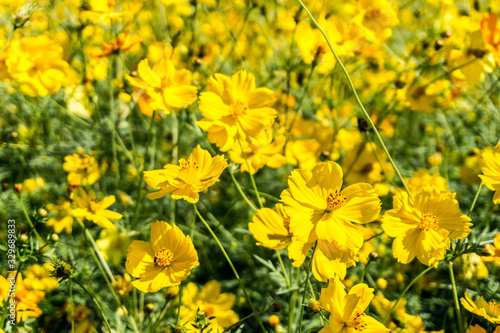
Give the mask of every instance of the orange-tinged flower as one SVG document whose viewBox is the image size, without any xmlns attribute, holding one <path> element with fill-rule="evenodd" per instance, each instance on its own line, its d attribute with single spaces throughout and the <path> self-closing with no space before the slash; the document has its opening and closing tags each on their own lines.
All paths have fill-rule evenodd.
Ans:
<svg viewBox="0 0 500 333">
<path fill-rule="evenodd" d="M 495 148 L 493 152 L 486 152 L 481 155 L 480 163 L 480 167 L 483 174 L 479 176 L 482 180 L 485 185 L 491 190 L 495 191 L 493 199 L 493 203 L 500 204 L 500 143 Z"/>
<path fill-rule="evenodd" d="M 196 203 L 199 199 L 199 192 L 203 191 L 217 182 L 222 172 L 227 166 L 227 162 L 222 154 L 212 158 L 208 151 L 204 150 L 198 145 L 192 152 L 187 159 L 179 159 L 179 165 L 171 164 L 165 165 L 164 169 L 160 170 L 145 171 L 145 180 L 149 186 L 160 191 L 148 194 L 148 197 L 153 200 L 158 199 L 166 195 L 171 193 L 173 199 L 183 199 L 191 203 Z"/>
<path fill-rule="evenodd" d="M 489 251 L 490 251 L 490 255 L 488 256 L 483 256 L 481 257 L 483 261 L 490 262 L 495 262 L 500 263 L 500 233 L 499 233 L 494 237 L 495 242 L 492 244 L 485 245 L 487 246 Z"/>
<path fill-rule="evenodd" d="M 132 285 L 143 292 L 155 292 L 165 287 L 178 285 L 190 275 L 192 269 L 199 265 L 197 253 L 189 236 L 185 236 L 181 230 L 175 225 L 173 227 L 163 221 L 157 221 L 151 225 L 150 237 L 152 242 L 139 241 L 135 240 L 128 246 L 126 265 L 127 273 L 139 279 L 132 282 Z"/>
<path fill-rule="evenodd" d="M 129 52 L 134 46 L 142 42 L 142 37 L 134 35 L 129 35 L 128 31 L 124 33 L 121 33 L 114 39 L 109 43 L 103 42 L 102 45 L 104 49 L 102 52 L 94 53 L 90 54 L 94 57 L 98 58 L 103 57 L 114 54 L 123 53 Z"/>
<path fill-rule="evenodd" d="M 371 185 L 364 183 L 353 184 L 341 190 L 343 173 L 341 168 L 336 162 L 321 162 L 311 171 L 299 169 L 293 171 L 288 181 L 289 189 L 282 191 L 281 198 L 284 204 L 286 214 L 291 217 L 290 222 L 290 230 L 296 239 L 289 249 L 289 256 L 296 261 L 293 265 L 300 265 L 303 261 L 312 244 L 319 239 L 318 248 L 331 259 L 342 259 L 342 262 L 351 262 L 363 243 L 362 224 L 374 221 L 379 216 L 381 203 Z"/>
<path fill-rule="evenodd" d="M 386 328 L 382 324 L 372 317 L 368 316 L 364 312 L 373 298 L 373 293 L 374 289 L 370 288 L 365 284 L 358 284 L 351 288 L 347 294 L 339 278 L 337 277 L 330 281 L 328 287 L 322 289 L 320 299 L 321 304 L 326 311 L 330 312 L 329 321 L 329 325 L 323 328 L 319 333 L 338 333 L 363 332 L 369 332 L 378 333 L 389 332 L 390 330 Z"/>
<path fill-rule="evenodd" d="M 393 254 L 397 261 L 405 264 L 411 262 L 416 256 L 423 264 L 437 266 L 440 260 L 444 258 L 445 253 L 450 244 L 450 239 L 463 239 L 470 233 L 471 219 L 460 212 L 458 201 L 454 199 L 455 195 L 448 191 L 441 191 L 435 186 L 427 185 L 415 193 L 413 202 L 406 192 L 400 192 L 395 195 L 393 202 L 393 209 L 386 212 L 382 219 L 382 227 L 389 236 L 396 237 L 393 243 Z"/>
<path fill-rule="evenodd" d="M 277 113 L 272 107 L 275 102 L 274 93 L 266 88 L 255 88 L 255 76 L 242 70 L 230 77 L 220 74 L 216 74 L 209 79 L 207 92 L 201 93 L 199 107 L 200 111 L 204 118 L 196 123 L 199 127 L 208 132 L 208 139 L 223 151 L 231 150 L 238 139 L 244 140 L 256 137 L 262 130 L 271 126 Z"/>
<path fill-rule="evenodd" d="M 106 209 L 114 203 L 116 199 L 113 195 L 105 197 L 102 201 L 98 200 L 97 199 L 95 191 L 93 190 L 88 193 L 82 188 L 80 187 L 76 192 L 72 193 L 72 198 L 74 203 L 77 207 L 70 212 L 74 217 L 83 218 L 92 221 L 102 227 L 108 229 L 115 229 L 116 227 L 110 220 L 120 220 L 124 215 Z"/>
<path fill-rule="evenodd" d="M 171 61 L 166 59 L 161 59 L 152 69 L 148 63 L 148 59 L 144 59 L 138 65 L 138 74 L 141 79 L 129 76 L 126 77 L 133 86 L 144 90 L 145 95 L 139 97 L 139 104 L 144 113 L 152 115 L 151 111 L 160 110 L 167 114 L 171 112 L 172 108 L 181 108 L 185 106 L 193 104 L 197 98 L 197 88 L 190 85 L 192 80 L 192 73 L 185 69 L 176 69 Z"/>
<path fill-rule="evenodd" d="M 498 23 L 498 13 L 490 13 L 489 15 L 485 13 L 483 16 L 481 23 L 481 31 L 483 39 L 484 44 L 487 50 L 489 50 L 493 55 L 497 64 L 500 64 L 500 31 Z"/>
<path fill-rule="evenodd" d="M 477 315 L 482 317 L 491 322 L 495 324 L 500 324 L 500 303 L 495 302 L 495 300 L 491 300 L 487 303 L 483 297 L 481 297 L 474 302 L 466 290 L 464 297 L 466 298 L 461 298 L 461 302 L 465 309 Z"/>
</svg>

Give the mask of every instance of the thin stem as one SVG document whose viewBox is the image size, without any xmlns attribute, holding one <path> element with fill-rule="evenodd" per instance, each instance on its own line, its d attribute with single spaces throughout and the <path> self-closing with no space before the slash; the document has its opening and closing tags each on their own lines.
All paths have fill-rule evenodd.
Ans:
<svg viewBox="0 0 500 333">
<path fill-rule="evenodd" d="M 101 308 L 100 304 L 92 293 L 86 288 L 77 280 L 75 279 L 74 281 L 89 295 L 95 304 L 99 311 L 107 327 L 109 332 L 113 332 L 107 319 L 102 308 Z"/>
<path fill-rule="evenodd" d="M 238 142 L 240 146 L 243 157 L 244 157 L 248 172 L 250 176 L 251 182 L 254 189 L 257 200 L 260 207 L 260 208 L 264 208 L 264 207 L 261 200 L 260 195 L 258 190 L 252 173 L 250 167 L 250 165 L 247 158 L 245 153 L 241 142 L 239 136 L 238 138 Z"/>
<path fill-rule="evenodd" d="M 0 52 L 0 56 L 3 53 L 7 46 L 10 40 L 17 29 L 17 28 L 14 27 L 14 28 L 7 38 L 7 39 L 1 51 Z"/>
<path fill-rule="evenodd" d="M 74 304 L 72 286 L 72 279 L 70 275 L 69 280 L 69 284 L 70 302 L 70 306 L 71 324 L 71 332 L 74 333 L 74 327 L 75 329 L 74 320 Z"/>
<path fill-rule="evenodd" d="M 481 180 L 481 183 L 480 183 L 477 191 L 474 198 L 469 211 L 467 215 L 468 216 L 470 217 L 477 201 L 480 193 L 483 186 L 483 182 Z"/>
<path fill-rule="evenodd" d="M 179 298 L 179 302 L 178 306 L 177 317 L 176 324 L 179 325 L 180 323 L 180 315 L 181 311 L 182 297 L 183 288 L 181 285 L 179 289 L 179 295 L 178 293 Z"/>
<path fill-rule="evenodd" d="M 291 282 L 288 277 L 288 275 L 283 263 L 280 252 L 281 251 L 277 250 L 276 251 L 279 263 L 284 275 L 285 279 L 286 282 L 289 287 L 291 287 Z"/>
<path fill-rule="evenodd" d="M 453 269 L 453 262 L 451 262 L 447 263 L 453 291 L 454 302 L 457 318 L 459 330 L 460 333 L 464 333 L 463 321 L 461 312 L 460 308 L 460 304 L 458 300 L 458 297 L 456 284 Z"/>
<path fill-rule="evenodd" d="M 255 205 L 246 195 L 243 191 L 241 187 L 235 178 L 235 177 L 232 171 L 231 167 L 229 167 L 228 170 L 233 181 L 238 191 L 243 198 L 252 209 L 252 210 L 257 211 L 258 209 Z"/>
<path fill-rule="evenodd" d="M 346 77 L 349 85 L 352 91 L 357 103 L 362 111 L 365 117 L 374 131 L 375 134 L 390 162 L 401 181 L 406 191 L 411 199 L 413 200 L 413 197 L 402 175 L 396 165 L 383 141 L 377 129 L 370 116 L 364 107 L 356 90 L 348 72 L 335 51 L 332 46 L 328 38 L 325 33 L 321 27 L 314 18 L 302 1 L 303 0 L 298 0 L 302 7 L 307 13 L 316 27 L 320 30 L 326 41 L 336 60 L 340 66 Z"/>
<path fill-rule="evenodd" d="M 396 301 L 389 311 L 385 318 L 384 318 L 382 322 L 385 326 L 385 324 L 394 310 L 406 293 L 416 281 L 418 281 L 421 277 L 434 268 L 433 266 L 430 266 L 411 281 L 406 288 L 405 288 Z"/>
<path fill-rule="evenodd" d="M 24 215 L 25 215 L 26 219 L 32 230 L 35 234 L 38 239 L 42 245 L 43 246 L 47 245 L 46 244 L 43 239 L 37 231 L 32 222 L 27 212 L 21 197 L 19 194 L 18 200 L 19 198 L 20 205 Z"/>
<path fill-rule="evenodd" d="M 294 324 L 295 307 L 298 295 L 298 290 L 294 290 L 291 299 L 290 297 L 289 308 L 289 317 L 288 328 L 288 332 L 293 332 Z M 300 268 L 296 268 L 296 277 L 295 279 L 298 283 L 300 276 Z M 290 271 L 290 275 L 292 275 L 291 273 Z"/>
<path fill-rule="evenodd" d="M 302 331 L 302 326 L 304 307 L 307 290 L 307 285 L 309 281 L 309 276 L 312 268 L 312 264 L 314 257 L 315 252 L 317 245 L 317 241 L 316 241 L 313 249 L 311 258 L 308 266 L 308 270 L 306 272 L 306 280 L 302 297 L 301 308 L 299 324 L 299 333 L 303 332 Z"/>
<path fill-rule="evenodd" d="M 200 219 L 208 230 L 218 245 L 226 260 L 230 266 L 241 287 L 244 294 L 253 312 L 257 314 L 257 312 L 240 278 L 239 275 L 232 262 L 225 250 L 223 246 L 211 228 L 205 220 L 201 215 L 197 208 L 196 204 L 193 204 L 195 212 Z M 259 316 L 256 317 L 263 331 L 263 332 L 267 332 L 266 331 L 263 324 Z"/>
</svg>

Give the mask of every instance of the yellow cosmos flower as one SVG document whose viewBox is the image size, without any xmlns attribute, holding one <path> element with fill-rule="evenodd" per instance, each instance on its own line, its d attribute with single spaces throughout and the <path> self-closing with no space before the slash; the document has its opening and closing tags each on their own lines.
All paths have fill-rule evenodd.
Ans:
<svg viewBox="0 0 500 333">
<path fill-rule="evenodd" d="M 372 144 L 365 144 L 363 148 L 360 144 L 350 150 L 349 150 L 342 161 L 343 169 L 346 170 L 350 170 L 345 179 L 347 183 L 352 184 L 360 182 L 372 184 L 379 182 L 385 179 L 384 172 L 385 171 L 389 179 L 393 179 L 394 171 L 391 165 L 387 160 L 383 150 Z M 383 164 L 378 163 L 377 155 L 380 160 Z M 360 153 L 358 155 L 359 149 L 362 149 Z"/>
<path fill-rule="evenodd" d="M 102 42 L 102 45 L 104 49 L 102 52 L 97 52 L 90 54 L 94 57 L 98 58 L 103 57 L 114 54 L 123 53 L 129 52 L 133 47 L 142 42 L 142 37 L 134 35 L 130 35 L 128 31 L 127 32 L 121 33 L 116 37 L 118 38 L 113 39 L 110 43 Z"/>
<path fill-rule="evenodd" d="M 282 191 L 281 198 L 284 204 L 286 214 L 291 217 L 290 222 L 290 230 L 298 240 L 289 249 L 289 257 L 297 261 L 294 265 L 301 265 L 312 243 L 319 239 L 318 248 L 331 259 L 341 259 L 346 262 L 352 259 L 363 243 L 363 233 L 360 225 L 374 221 L 379 216 L 381 203 L 371 185 L 364 183 L 351 185 L 341 190 L 343 173 L 341 168 L 336 162 L 321 162 L 311 171 L 299 169 L 293 171 L 288 181 L 289 189 Z M 303 245 L 301 249 L 300 241 Z"/>
<path fill-rule="evenodd" d="M 55 289 L 58 285 L 57 279 L 51 276 L 53 269 L 50 263 L 46 263 L 42 266 L 36 264 L 28 267 L 24 271 L 24 283 L 26 287 L 30 289 L 43 291 L 47 292 Z"/>
<path fill-rule="evenodd" d="M 210 320 L 210 324 L 205 331 L 221 332 L 240 320 L 238 316 L 232 309 L 236 300 L 236 296 L 232 293 L 222 293 L 219 281 L 210 281 L 204 285 L 200 292 L 198 288 L 194 283 L 188 283 L 184 289 L 182 295 L 182 303 L 180 315 L 182 324 L 188 323 L 185 327 L 191 328 L 190 323 L 196 316 L 198 311 L 204 312 L 207 318 L 216 317 Z"/>
<path fill-rule="evenodd" d="M 360 13 L 354 20 L 359 23 L 364 28 L 364 32 L 368 39 L 373 42 L 382 42 L 392 36 L 392 32 L 391 27 L 398 25 L 399 21 L 397 13 L 394 9 L 394 5 L 392 2 L 385 0 L 361 0 L 359 3 Z"/>
<path fill-rule="evenodd" d="M 172 199 L 183 199 L 191 203 L 196 203 L 199 199 L 199 192 L 203 191 L 218 181 L 221 174 L 228 165 L 222 154 L 212 158 L 208 151 L 204 150 L 198 145 L 192 152 L 187 159 L 179 159 L 179 165 L 171 164 L 165 165 L 163 170 L 144 171 L 145 179 L 149 186 L 160 191 L 148 194 L 148 197 L 153 200 L 158 199 L 168 194 L 172 193 Z"/>
<path fill-rule="evenodd" d="M 422 320 L 419 316 L 408 314 L 406 311 L 407 300 L 402 298 L 391 314 L 390 318 L 386 326 L 390 328 L 392 332 L 419 332 L 423 333 L 426 332 L 424 324 Z M 376 294 L 370 305 L 374 308 L 381 318 L 385 318 L 396 301 L 391 301 L 387 299 L 381 294 Z"/>
<path fill-rule="evenodd" d="M 254 174 L 259 170 L 266 165 L 272 168 L 279 168 L 287 163 L 287 158 L 282 154 L 286 139 L 285 137 L 281 137 L 273 142 L 272 129 L 267 130 L 263 131 L 254 139 L 250 139 L 250 144 L 246 141 L 241 142 L 250 168 L 250 173 Z M 239 143 L 230 150 L 229 155 L 232 161 L 241 165 L 241 171 L 249 172 L 249 171 Z"/>
<path fill-rule="evenodd" d="M 420 168 L 414 172 L 412 178 L 405 178 L 405 182 L 406 182 L 410 191 L 416 191 L 421 188 L 427 184 L 437 187 L 441 191 L 446 191 L 448 187 L 446 178 L 442 177 L 436 171 L 432 176 L 425 168 Z"/>
<path fill-rule="evenodd" d="M 111 195 L 106 197 L 101 201 L 97 200 L 94 189 L 88 193 L 84 189 L 80 187 L 77 191 L 72 194 L 73 203 L 78 207 L 73 209 L 71 213 L 74 217 L 84 218 L 93 222 L 106 229 L 114 229 L 117 227 L 109 220 L 117 220 L 122 219 L 123 215 L 107 209 L 110 206 L 115 202 L 115 196 Z"/>
<path fill-rule="evenodd" d="M 290 244 L 292 235 L 289 230 L 290 219 L 284 211 L 282 204 L 277 204 L 274 209 L 266 208 L 259 209 L 255 214 L 252 221 L 248 226 L 249 230 L 253 234 L 257 241 L 257 245 L 272 249 L 279 250 L 286 248 Z"/>
<path fill-rule="evenodd" d="M 38 318 L 43 312 L 37 305 L 44 299 L 45 295 L 44 291 L 34 290 L 24 282 L 23 275 L 19 273 L 16 280 L 15 287 L 15 298 L 14 298 L 16 306 L 16 321 L 19 322 L 24 321 L 28 318 Z M 11 281 L 0 275 L 0 300 L 6 300 L 9 296 Z"/>
<path fill-rule="evenodd" d="M 435 186 L 427 185 L 417 192 L 412 203 L 407 193 L 403 192 L 396 194 L 393 201 L 393 209 L 386 212 L 382 219 L 382 227 L 389 236 L 396 237 L 393 243 L 393 253 L 400 263 L 410 263 L 416 256 L 422 264 L 437 266 L 438 262 L 443 259 L 446 251 L 450 244 L 450 239 L 463 239 L 470 233 L 471 219 L 460 212 L 458 201 L 454 199 L 455 195 L 447 191 L 441 191 Z"/>
<path fill-rule="evenodd" d="M 207 91 L 201 94 L 199 105 L 200 111 L 204 118 L 196 123 L 199 127 L 208 132 L 208 139 L 223 151 L 231 150 L 238 139 L 244 140 L 248 138 L 255 138 L 260 131 L 272 125 L 277 113 L 272 107 L 275 102 L 274 92 L 266 88 L 255 88 L 255 79 L 254 75 L 243 70 L 236 73 L 230 78 L 221 74 L 216 74 L 209 79 Z"/>
<path fill-rule="evenodd" d="M 170 60 L 162 59 L 152 68 L 148 65 L 148 59 L 144 59 L 138 65 L 138 72 L 140 79 L 129 76 L 126 77 L 133 86 L 144 90 L 145 95 L 141 101 L 142 104 L 148 104 L 152 110 L 160 110 L 168 114 L 171 112 L 172 108 L 181 108 L 185 106 L 193 104 L 197 98 L 197 88 L 190 85 L 192 80 L 192 73 L 185 69 L 177 70 Z"/>
<path fill-rule="evenodd" d="M 500 204 L 500 143 L 495 148 L 493 152 L 486 152 L 482 154 L 480 161 L 480 167 L 483 174 L 479 176 L 482 180 L 485 185 L 491 190 L 495 191 L 493 199 L 493 203 Z"/>
<path fill-rule="evenodd" d="M 472 300 L 468 292 L 465 292 L 465 298 L 461 298 L 461 302 L 464 308 L 473 313 L 484 318 L 489 321 L 495 324 L 500 324 L 500 303 L 498 303 L 493 300 L 486 302 L 484 298 L 481 297 L 475 301 Z"/>
<path fill-rule="evenodd" d="M 483 16 L 481 23 L 481 31 L 483 39 L 485 46 L 494 56 L 496 63 L 500 65 L 500 31 L 498 23 L 498 13 L 484 14 Z"/>
<path fill-rule="evenodd" d="M 64 228 L 69 235 L 72 231 L 73 218 L 71 215 L 72 210 L 71 203 L 67 201 L 62 198 L 58 198 L 58 205 L 52 204 L 48 204 L 47 207 L 52 216 L 45 225 L 54 227 L 54 232 L 60 234 Z"/>
<path fill-rule="evenodd" d="M 192 269 L 199 265 L 197 253 L 189 236 L 185 236 L 181 230 L 176 226 L 171 226 L 167 223 L 163 221 L 157 221 L 151 225 L 150 238 L 151 236 L 151 243 L 135 240 L 129 246 L 127 252 L 126 269 L 129 274 L 139 279 L 132 282 L 132 285 L 143 292 L 155 292 L 165 287 L 178 285 L 190 275 Z"/>
<path fill-rule="evenodd" d="M 95 158 L 94 153 L 89 155 L 81 153 L 70 155 L 65 157 L 65 162 L 63 165 L 63 169 L 70 174 L 68 174 L 68 183 L 73 186 L 90 185 L 94 184 L 100 177 L 100 173 L 99 169 L 98 164 Z"/>
<path fill-rule="evenodd" d="M 116 228 L 111 229 L 103 229 L 100 234 L 100 236 L 96 243 L 99 249 L 102 253 L 105 259 L 106 260 L 111 262 L 115 266 L 119 266 L 122 262 L 123 257 L 130 242 L 130 237 L 127 233 L 121 232 Z"/>
<path fill-rule="evenodd" d="M 481 257 L 483 261 L 500 263 L 500 233 L 498 233 L 494 238 L 495 242 L 492 244 L 488 244 L 486 249 L 490 252 L 490 256 L 483 256 Z"/>
<path fill-rule="evenodd" d="M 386 328 L 382 324 L 372 317 L 368 316 L 364 313 L 370 302 L 374 297 L 373 293 L 374 289 L 370 288 L 365 284 L 358 284 L 351 288 L 347 294 L 339 278 L 335 277 L 329 284 L 328 287 L 321 290 L 320 303 L 326 311 L 330 312 L 329 321 L 329 325 L 321 329 L 320 333 L 344 333 L 357 332 L 376 333 L 389 332 L 390 330 Z"/>
</svg>

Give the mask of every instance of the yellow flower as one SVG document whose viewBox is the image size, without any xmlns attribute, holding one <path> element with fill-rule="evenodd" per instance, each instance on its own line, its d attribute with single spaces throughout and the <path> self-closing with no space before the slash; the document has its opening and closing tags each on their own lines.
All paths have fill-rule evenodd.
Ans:
<svg viewBox="0 0 500 333">
<path fill-rule="evenodd" d="M 136 45 L 142 42 L 142 37 L 133 35 L 130 35 L 128 31 L 127 32 L 121 33 L 116 37 L 118 38 L 113 39 L 110 43 L 102 42 L 102 45 L 104 49 L 102 52 L 95 52 L 90 55 L 97 58 L 103 57 L 114 54 L 118 54 L 119 52 L 124 53 L 128 52 Z"/>
<path fill-rule="evenodd" d="M 350 261 L 361 247 L 363 242 L 362 224 L 374 221 L 379 216 L 381 203 L 371 185 L 364 183 L 351 185 L 342 190 L 342 168 L 335 162 L 321 162 L 311 171 L 300 169 L 294 170 L 288 180 L 289 188 L 283 191 L 281 195 L 286 214 L 291 217 L 290 224 L 290 229 L 297 241 L 289 247 L 289 256 L 296 261 L 293 265 L 301 265 L 312 243 L 319 239 L 318 248 L 331 259 L 342 259 L 344 263 Z"/>
<path fill-rule="evenodd" d="M 457 258 L 456 262 L 460 268 L 460 274 L 464 279 L 469 280 L 474 278 L 477 279 L 483 279 L 487 277 L 489 273 L 487 268 L 483 260 L 475 253 L 469 253 L 461 256 Z"/>
<path fill-rule="evenodd" d="M 473 313 L 484 318 L 489 321 L 495 324 L 500 324 L 500 304 L 495 302 L 493 299 L 486 303 L 485 298 L 481 297 L 475 301 L 472 300 L 467 291 L 465 293 L 465 298 L 461 298 L 461 302 L 464 308 Z"/>
<path fill-rule="evenodd" d="M 72 231 L 73 218 L 71 215 L 72 210 L 70 202 L 63 199 L 64 198 L 58 198 L 58 205 L 52 204 L 48 204 L 47 209 L 54 215 L 47 221 L 46 225 L 54 227 L 54 232 L 60 234 L 64 228 L 69 235 Z"/>
<path fill-rule="evenodd" d="M 130 242 L 130 236 L 124 232 L 120 232 L 116 227 L 112 229 L 103 229 L 100 234 L 100 238 L 96 242 L 99 249 L 102 253 L 105 259 L 111 262 L 115 266 L 119 266 L 122 262 L 125 251 L 128 246 Z"/>
<path fill-rule="evenodd" d="M 284 211 L 282 204 L 277 204 L 274 209 L 266 208 L 259 209 L 255 214 L 252 221 L 248 226 L 249 230 L 253 234 L 257 241 L 257 245 L 272 249 L 279 250 L 286 248 L 290 244 L 292 235 L 289 230 L 290 219 Z"/>
<path fill-rule="evenodd" d="M 422 264 L 437 266 L 438 262 L 443 259 L 446 251 L 450 244 L 450 239 L 463 239 L 470 233 L 471 219 L 460 212 L 458 202 L 454 199 L 455 195 L 447 191 L 441 191 L 435 186 L 427 185 L 416 193 L 412 202 L 406 192 L 399 192 L 393 199 L 393 209 L 386 212 L 382 219 L 382 227 L 389 236 L 396 237 L 393 243 L 393 253 L 398 262 L 405 264 L 411 262 L 416 256 Z"/>
<path fill-rule="evenodd" d="M 487 246 L 490 251 L 491 251 L 490 256 L 483 256 L 481 257 L 483 261 L 500 263 L 500 233 L 498 233 L 494 238 L 495 242 L 492 244 L 488 244 Z"/>
<path fill-rule="evenodd" d="M 23 281 L 22 273 L 19 273 L 15 282 L 15 297 L 14 297 L 16 308 L 16 321 L 19 322 L 26 320 L 28 318 L 37 318 L 42 315 L 42 311 L 37 305 L 44 299 L 45 295 L 44 291 L 34 290 Z M 2 301 L 5 300 L 9 297 L 9 292 L 12 281 L 0 275 L 0 297 Z M 6 318 L 11 318 L 9 313 Z M 14 278 L 15 273 L 11 273 Z"/>
<path fill-rule="evenodd" d="M 43 178 L 39 177 L 35 178 L 26 179 L 23 183 L 24 191 L 26 191 L 30 193 L 36 190 L 37 188 L 42 187 L 45 185 L 45 181 Z"/>
<path fill-rule="evenodd" d="M 345 179 L 347 183 L 352 184 L 360 182 L 372 184 L 383 181 L 384 179 L 384 170 L 390 180 L 393 177 L 394 173 L 392 166 L 387 160 L 385 154 L 382 149 L 379 148 L 373 144 L 367 144 L 363 147 L 359 144 L 351 150 L 349 150 L 342 161 L 343 170 L 351 170 Z M 377 155 L 382 163 L 382 166 L 377 159 Z M 359 149 L 363 150 L 358 155 Z"/>
<path fill-rule="evenodd" d="M 139 279 L 132 282 L 132 286 L 144 292 L 155 292 L 165 287 L 178 285 L 190 275 L 192 269 L 199 265 L 197 253 L 189 236 L 185 236 L 181 230 L 175 225 L 173 227 L 163 221 L 157 221 L 151 225 L 151 229 L 150 233 L 151 243 L 135 240 L 129 246 L 127 252 L 126 269 L 129 274 Z"/>
<path fill-rule="evenodd" d="M 493 204 L 500 204 L 500 143 L 495 148 L 493 152 L 486 152 L 482 154 L 480 161 L 480 167 L 483 174 L 479 176 L 482 180 L 485 185 L 491 190 L 495 191 L 493 199 Z"/>
<path fill-rule="evenodd" d="M 192 73 L 185 69 L 176 70 L 173 64 L 170 60 L 162 59 L 152 68 L 148 65 L 148 59 L 144 59 L 138 65 L 138 72 L 140 79 L 129 76 L 126 77 L 133 86 L 144 90 L 145 95 L 141 100 L 142 109 L 149 113 L 147 105 L 153 110 L 160 110 L 167 114 L 171 112 L 172 108 L 181 108 L 185 106 L 193 104 L 197 98 L 197 88 L 190 85 L 192 80 Z"/>
<path fill-rule="evenodd" d="M 132 281 L 131 277 L 128 273 L 124 272 L 123 276 L 119 275 L 115 275 L 115 280 L 117 281 L 112 282 L 113 289 L 120 295 L 123 296 L 128 296 L 128 295 L 132 289 Z"/>
<path fill-rule="evenodd" d="M 272 130 L 268 129 L 259 133 L 255 139 L 251 138 L 249 143 L 246 141 L 241 142 L 250 168 L 250 172 L 254 174 L 259 170 L 266 165 L 272 168 L 279 168 L 287 163 L 287 158 L 282 154 L 286 139 L 285 137 L 281 137 L 273 142 Z M 247 165 L 239 144 L 237 144 L 229 151 L 229 155 L 232 161 L 241 165 L 241 171 L 249 172 Z"/>
<path fill-rule="evenodd" d="M 238 139 L 243 140 L 256 137 L 260 131 L 271 126 L 278 113 L 271 107 L 275 102 L 274 93 L 266 88 L 255 88 L 255 76 L 242 70 L 230 77 L 220 74 L 216 74 L 209 79 L 207 91 L 201 94 L 199 105 L 200 111 L 204 118 L 196 123 L 199 127 L 208 132 L 208 139 L 223 151 L 231 150 Z"/>
<path fill-rule="evenodd" d="M 361 0 L 359 3 L 360 13 L 354 20 L 360 22 L 368 39 L 373 42 L 377 41 L 382 42 L 392 36 L 392 32 L 391 27 L 398 25 L 399 21 L 397 13 L 393 8 L 394 3 L 386 0 Z"/>
<path fill-rule="evenodd" d="M 212 158 L 208 151 L 204 150 L 198 145 L 192 152 L 187 159 L 179 159 L 179 165 L 171 164 L 165 165 L 163 170 L 144 171 L 145 179 L 149 186 L 160 191 L 148 194 L 148 197 L 153 200 L 158 199 L 168 194 L 172 193 L 172 199 L 183 199 L 191 203 L 196 203 L 199 199 L 199 192 L 203 191 L 218 181 L 221 174 L 227 166 L 227 162 L 222 154 Z"/>
<path fill-rule="evenodd" d="M 373 298 L 373 293 L 374 289 L 370 288 L 365 284 L 358 284 L 351 288 L 347 294 L 339 278 L 335 277 L 329 284 L 328 287 L 322 289 L 320 299 L 321 304 L 326 311 L 330 312 L 329 321 L 329 325 L 323 328 L 319 333 L 345 333 L 359 331 L 374 332 L 381 333 L 390 331 L 374 318 L 366 315 L 364 312 Z"/>
<path fill-rule="evenodd" d="M 478 325 L 474 325 L 476 326 L 469 326 L 471 327 L 467 329 L 466 333 L 487 333 L 487 331 L 485 329 Z M 497 326 L 493 333 L 500 333 L 500 326 Z"/>
<path fill-rule="evenodd" d="M 498 23 L 498 13 L 490 13 L 489 15 L 485 13 L 483 16 L 481 23 L 481 31 L 485 47 L 494 55 L 495 60 L 497 64 L 500 64 L 500 31 Z"/>
<path fill-rule="evenodd" d="M 100 174 L 98 164 L 95 158 L 94 153 L 90 156 L 86 154 L 81 153 L 70 155 L 65 157 L 65 162 L 63 165 L 63 169 L 67 172 L 69 172 L 68 177 L 68 181 L 69 185 L 75 186 L 86 185 L 92 185 L 100 178 Z"/>
<path fill-rule="evenodd" d="M 73 209 L 71 213 L 74 217 L 83 218 L 92 221 L 102 227 L 108 229 L 114 229 L 117 227 L 109 220 L 117 220 L 122 219 L 123 215 L 107 209 L 110 206 L 115 202 L 115 196 L 111 195 L 106 197 L 101 201 L 97 200 L 94 189 L 87 194 L 84 189 L 80 187 L 76 192 L 72 193 L 73 202 L 78 208 Z"/>
<path fill-rule="evenodd" d="M 421 188 L 427 184 L 437 187 L 441 191 L 447 191 L 447 182 L 446 178 L 441 177 L 437 172 L 432 175 L 424 168 L 420 168 L 415 172 L 411 178 L 404 178 L 410 191 L 416 191 Z"/>
<path fill-rule="evenodd" d="M 231 309 L 234 305 L 237 297 L 232 293 L 222 293 L 219 281 L 210 281 L 204 285 L 200 292 L 194 283 L 188 283 L 184 289 L 182 295 L 181 318 L 182 323 L 188 323 L 185 327 L 192 327 L 189 323 L 196 316 L 198 311 L 204 312 L 207 318 L 216 317 L 210 320 L 210 325 L 205 330 L 215 332 L 221 332 L 239 320 L 238 315 Z"/>
<path fill-rule="evenodd" d="M 37 37 L 27 37 L 23 38 L 19 41 L 15 41 L 10 49 L 5 62 L 7 69 L 11 77 L 20 83 L 20 90 L 24 93 L 31 96 L 43 96 L 55 94 L 63 85 L 67 85 L 74 80 L 69 80 L 70 75 L 75 75 L 68 63 L 63 59 L 64 53 L 63 47 L 45 35 L 41 35 Z"/>
<path fill-rule="evenodd" d="M 51 274 L 53 269 L 50 263 L 46 263 L 42 266 L 36 264 L 28 267 L 24 271 L 24 283 L 27 288 L 34 290 L 38 290 L 47 292 L 53 290 L 58 286 L 58 282 L 56 278 L 52 277 Z"/>
</svg>

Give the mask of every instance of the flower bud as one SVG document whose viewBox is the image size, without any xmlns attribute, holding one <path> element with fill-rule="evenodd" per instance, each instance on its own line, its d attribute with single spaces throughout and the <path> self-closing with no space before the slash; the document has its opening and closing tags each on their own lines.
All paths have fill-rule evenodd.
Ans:
<svg viewBox="0 0 500 333">
<path fill-rule="evenodd" d="M 310 298 L 308 304 L 309 307 L 311 311 L 315 313 L 319 313 L 322 309 L 322 307 L 319 301 L 313 298 Z"/>
<path fill-rule="evenodd" d="M 269 318 L 269 323 L 271 327 L 275 327 L 279 325 L 280 323 L 280 321 L 278 316 L 273 314 Z"/>
</svg>

